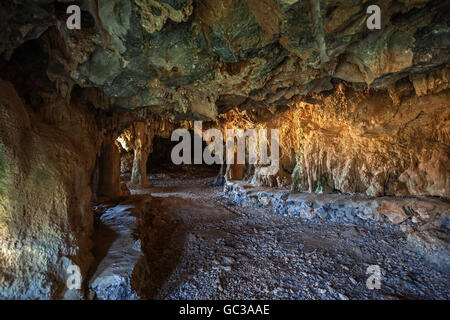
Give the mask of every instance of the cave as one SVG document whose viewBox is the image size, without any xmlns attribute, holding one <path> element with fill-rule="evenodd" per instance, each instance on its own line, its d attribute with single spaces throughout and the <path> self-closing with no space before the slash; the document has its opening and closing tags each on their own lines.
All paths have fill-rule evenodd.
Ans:
<svg viewBox="0 0 450 320">
<path fill-rule="evenodd" d="M 147 162 L 147 172 L 157 172 L 173 170 L 173 168 L 165 168 L 166 166 L 170 166 L 173 164 L 171 160 L 171 153 L 173 149 L 177 143 L 172 141 L 168 138 L 163 138 L 159 136 L 155 136 L 153 140 L 153 144 L 154 146 L 153 151 L 149 154 Z"/>
<path fill-rule="evenodd" d="M 165 138 L 160 136 L 155 136 L 152 143 L 153 149 L 149 155 L 147 161 L 147 171 L 150 175 L 152 174 L 171 173 L 175 174 L 183 172 L 191 172 L 191 174 L 196 175 L 208 174 L 217 176 L 220 172 L 221 168 L 221 164 L 211 164 L 209 165 L 203 162 L 200 164 L 195 164 L 194 154 L 192 151 L 190 158 L 190 164 L 183 164 L 177 165 L 172 162 L 172 151 L 179 142 L 173 141 L 169 138 Z M 194 143 L 194 137 L 195 133 L 191 130 L 188 131 L 191 137 L 191 143 L 190 145 L 191 151 L 195 148 Z M 203 151 L 207 147 L 207 143 L 202 138 L 201 150 Z"/>
<path fill-rule="evenodd" d="M 450 296 L 450 2 L 438 0 L 363 1 L 275 0 L 121 0 L 39 1 L 26 0 L 0 3 L 0 244 L 0 300 L 448 300 Z M 80 7 L 80 28 L 70 28 L 68 5 Z"/>
</svg>

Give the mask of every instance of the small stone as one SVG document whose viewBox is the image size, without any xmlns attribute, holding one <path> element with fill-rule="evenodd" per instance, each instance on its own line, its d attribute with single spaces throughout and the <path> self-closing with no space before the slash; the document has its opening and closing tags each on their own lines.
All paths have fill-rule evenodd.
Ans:
<svg viewBox="0 0 450 320">
<path fill-rule="evenodd" d="M 230 272 L 232 269 L 232 267 L 230 266 L 222 266 L 222 268 L 225 272 L 226 271 Z"/>
<path fill-rule="evenodd" d="M 338 292 L 339 299 L 344 300 L 349 300 L 349 299 L 346 295 L 339 293 Z"/>
</svg>

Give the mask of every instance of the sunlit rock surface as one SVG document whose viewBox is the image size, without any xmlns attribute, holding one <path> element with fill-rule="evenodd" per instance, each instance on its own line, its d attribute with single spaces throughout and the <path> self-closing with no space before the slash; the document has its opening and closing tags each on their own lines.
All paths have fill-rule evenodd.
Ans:
<svg viewBox="0 0 450 320">
<path fill-rule="evenodd" d="M 372 89 L 361 92 L 356 91 L 347 85 L 339 84 L 333 93 L 314 94 L 306 101 L 293 99 L 288 106 L 265 110 L 236 112 L 231 111 L 221 116 L 218 121 L 223 127 L 229 126 L 262 129 L 280 129 L 280 169 L 276 176 L 260 175 L 257 167 L 248 179 L 263 185 L 274 186 L 292 186 L 294 190 L 324 193 L 338 191 L 346 193 L 364 193 L 371 196 L 396 195 L 428 195 L 448 197 L 450 193 L 449 161 L 448 156 L 450 97 L 448 89 L 432 95 L 417 96 L 410 81 L 406 80 L 397 83 L 395 88 L 387 90 Z"/>
</svg>

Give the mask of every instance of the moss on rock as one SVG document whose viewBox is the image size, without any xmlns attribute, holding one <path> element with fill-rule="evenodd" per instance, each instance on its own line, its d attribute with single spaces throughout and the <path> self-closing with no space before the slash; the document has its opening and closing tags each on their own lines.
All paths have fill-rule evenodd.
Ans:
<svg viewBox="0 0 450 320">
<path fill-rule="evenodd" d="M 330 177 L 328 173 L 323 173 L 317 182 L 317 186 L 315 192 L 316 193 L 330 193 L 334 192 L 334 182 L 332 178 Z"/>
<path fill-rule="evenodd" d="M 294 169 L 292 173 L 292 187 L 291 185 L 292 190 L 297 191 L 304 191 L 303 180 L 303 169 L 302 156 L 302 152 L 300 151 L 296 156 L 296 164 Z"/>
<path fill-rule="evenodd" d="M 2 196 L 4 191 L 5 186 L 6 170 L 6 162 L 4 154 L 4 147 L 2 143 L 0 143 L 0 196 Z"/>
</svg>

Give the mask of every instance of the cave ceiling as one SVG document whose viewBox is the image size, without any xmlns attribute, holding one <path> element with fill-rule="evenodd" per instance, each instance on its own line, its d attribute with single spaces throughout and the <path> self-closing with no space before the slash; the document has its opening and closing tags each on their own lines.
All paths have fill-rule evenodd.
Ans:
<svg viewBox="0 0 450 320">
<path fill-rule="evenodd" d="M 215 119 L 217 115 L 235 107 L 243 108 L 285 106 L 294 98 L 299 99 L 313 93 L 327 92 L 343 81 L 357 89 L 388 87 L 397 81 L 415 74 L 427 73 L 449 64 L 450 32 L 450 1 L 404 0 L 363 1 L 349 0 L 158 0 L 87 0 L 78 2 L 42 0 L 36 1 L 7 1 L 0 5 L 1 15 L 6 18 L 1 21 L 0 55 L 5 62 L 12 58 L 14 50 L 28 40 L 45 38 L 49 57 L 47 73 L 50 79 L 61 85 L 99 88 L 109 97 L 111 108 L 124 109 L 146 108 L 156 113 L 182 119 Z M 82 12 L 82 30 L 68 30 L 65 22 L 67 18 L 66 7 L 74 3 L 80 5 Z M 369 4 L 377 4 L 381 9 L 381 30 L 368 30 L 366 23 Z"/>
</svg>

